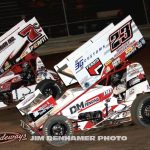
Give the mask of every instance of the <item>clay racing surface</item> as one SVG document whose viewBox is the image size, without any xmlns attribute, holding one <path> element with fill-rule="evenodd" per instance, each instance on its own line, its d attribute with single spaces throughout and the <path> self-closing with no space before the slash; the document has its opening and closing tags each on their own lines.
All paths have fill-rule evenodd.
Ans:
<svg viewBox="0 0 150 150">
<path fill-rule="evenodd" d="M 136 125 L 129 125 L 131 126 L 126 126 L 114 128 L 104 129 L 103 130 L 97 129 L 84 133 L 80 133 L 80 135 L 103 136 L 127 136 L 127 141 L 105 141 L 83 142 L 71 142 L 68 144 L 62 147 L 55 147 L 50 145 L 45 142 L 34 142 L 30 141 L 30 137 L 31 138 L 29 134 L 27 134 L 27 140 L 18 142 L 17 140 L 9 143 L 1 144 L 0 145 L 0 150 L 55 150 L 59 149 L 64 150 L 74 150 L 78 149 L 85 150 L 134 150 L 150 150 L 150 128 L 143 128 Z M 20 127 L 20 120 L 22 117 L 19 113 L 15 108 L 10 108 L 12 109 L 2 110 L 0 112 L 0 132 L 19 132 L 23 134 L 27 133 Z M 134 56 L 131 59 L 131 60 L 139 62 L 143 65 L 145 71 L 148 79 L 150 82 L 150 41 L 149 41 L 144 49 L 143 49 Z M 54 65 L 67 55 L 66 53 L 62 54 L 56 54 L 51 56 L 47 56 L 43 57 L 43 61 L 45 62 L 47 67 L 52 68 L 53 64 Z"/>
</svg>

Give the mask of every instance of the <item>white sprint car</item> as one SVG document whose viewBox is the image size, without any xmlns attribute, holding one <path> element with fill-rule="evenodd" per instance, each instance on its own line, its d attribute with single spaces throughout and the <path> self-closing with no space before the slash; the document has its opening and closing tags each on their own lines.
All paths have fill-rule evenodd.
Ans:
<svg viewBox="0 0 150 150">
<path fill-rule="evenodd" d="M 86 43 L 55 66 L 56 70 L 66 85 L 70 85 L 77 82 L 81 85 L 74 88 L 69 88 L 57 101 L 51 96 L 45 98 L 38 89 L 31 95 L 27 97 L 24 101 L 20 102 L 17 106 L 22 115 L 24 115 L 27 119 L 26 121 L 22 121 L 22 127 L 29 131 L 32 134 L 48 136 L 71 136 L 75 131 L 84 130 L 88 130 L 99 127 L 108 126 L 115 126 L 132 121 L 144 127 L 150 127 L 150 87 L 145 75 L 143 68 L 139 63 L 133 63 L 126 60 L 126 58 L 139 49 L 139 41 L 143 47 L 145 43 L 143 37 L 130 16 L 129 16 L 112 28 L 112 24 L 107 27 Z M 60 146 L 66 143 L 66 141 L 52 141 L 46 140 L 51 144 Z M 117 38 L 119 35 L 119 42 Z"/>
</svg>

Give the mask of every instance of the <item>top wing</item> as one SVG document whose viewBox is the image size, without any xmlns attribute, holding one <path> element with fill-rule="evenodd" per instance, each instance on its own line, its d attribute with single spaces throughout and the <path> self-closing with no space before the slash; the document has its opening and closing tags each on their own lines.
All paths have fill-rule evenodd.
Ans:
<svg viewBox="0 0 150 150">
<path fill-rule="evenodd" d="M 71 67 L 70 69 L 70 65 L 68 65 L 69 61 L 68 57 L 72 57 L 76 62 L 74 62 L 75 64 L 75 68 L 76 68 L 80 67 L 78 68 L 82 69 L 83 65 L 82 57 L 84 52 L 86 53 L 86 51 L 91 45 L 98 40 L 103 36 L 110 30 L 114 27 L 114 24 L 112 23 L 109 25 L 104 29 L 97 34 L 93 37 L 90 39 L 84 44 L 73 52 L 59 63 L 56 65 L 54 67 L 56 71 L 59 75 L 67 87 L 68 86 L 72 84 L 77 82 L 76 76 L 73 71 Z M 76 56 L 80 58 L 78 59 L 74 59 Z"/>
<path fill-rule="evenodd" d="M 35 50 L 44 43 L 48 40 L 48 38 L 41 27 L 36 19 L 37 18 L 33 18 L 27 22 L 24 21 L 24 20 L 19 23 L 3 35 L 0 38 L 0 58 L 1 56 L 0 63 L 0 75 L 1 75 L 6 71 L 11 68 L 14 64 L 18 62 L 26 56 L 26 55 Z"/>
<path fill-rule="evenodd" d="M 11 36 L 12 34 L 18 30 L 20 30 L 18 29 L 22 27 L 20 26 L 22 26 L 26 23 L 25 20 L 20 21 L 17 25 L 16 25 L 10 29 L 10 30 L 3 34 L 0 38 L 0 43 L 6 39 L 6 38 Z"/>
<path fill-rule="evenodd" d="M 122 62 L 126 60 L 130 55 L 140 48 L 145 44 L 145 39 L 144 41 L 143 37 L 138 28 L 132 19 L 131 16 L 127 16 L 126 18 L 116 25 L 115 26 L 112 24 L 107 27 L 99 33 L 100 36 L 96 36 L 92 39 L 90 39 L 87 43 L 76 50 L 59 63 L 54 67 L 66 85 L 70 85 L 68 81 L 69 80 L 64 80 L 68 77 L 73 80 L 78 82 L 81 86 L 82 88 L 87 89 L 98 81 L 103 77 L 107 75 L 108 73 Z M 69 71 L 74 78 L 74 79 L 69 76 L 66 74 L 61 73 L 66 71 L 65 70 L 71 70 Z M 64 70 L 64 66 L 66 66 L 65 68 Z"/>
</svg>

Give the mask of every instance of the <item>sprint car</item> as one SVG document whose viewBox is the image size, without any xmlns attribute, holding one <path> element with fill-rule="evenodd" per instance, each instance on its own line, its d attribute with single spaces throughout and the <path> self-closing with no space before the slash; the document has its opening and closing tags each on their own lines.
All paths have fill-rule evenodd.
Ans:
<svg viewBox="0 0 150 150">
<path fill-rule="evenodd" d="M 59 77 L 54 71 L 46 69 L 41 59 L 35 52 L 36 49 L 46 42 L 48 38 L 39 24 L 35 18 L 33 18 L 27 22 L 23 21 L 20 22 L 6 33 L 0 37 L 0 58 L 1 56 L 0 63 L 0 107 L 6 106 L 13 103 L 24 99 L 25 96 L 31 93 L 36 89 L 40 89 L 43 94 L 52 94 L 55 98 L 61 94 L 61 88 L 63 85 Z"/>
<path fill-rule="evenodd" d="M 21 113 L 26 118 L 26 122 L 22 121 L 22 127 L 28 131 L 32 134 L 50 136 L 71 136 L 74 132 L 82 130 L 89 130 L 95 128 L 106 126 L 116 126 L 120 125 L 124 123 L 133 121 L 138 124 L 145 127 L 150 127 L 150 94 L 148 94 L 150 91 L 149 84 L 145 77 L 145 74 L 142 67 L 139 63 L 133 63 L 129 64 L 126 64 L 114 72 L 109 74 L 107 77 L 108 82 L 104 85 L 100 84 L 101 85 L 97 84 L 85 92 L 82 87 L 78 87 L 69 89 L 56 101 L 51 95 L 47 98 L 44 97 L 38 89 L 33 94 L 29 96 L 23 101 L 18 104 L 17 107 Z M 66 141 L 47 141 L 53 145 L 62 145 L 66 143 Z"/>
<path fill-rule="evenodd" d="M 21 126 L 33 135 L 44 135 L 45 137 L 52 136 L 71 136 L 75 131 L 88 130 L 95 128 L 106 126 L 116 126 L 131 121 L 145 127 L 150 127 L 150 87 L 141 64 L 134 62 L 130 62 L 126 59 L 145 44 L 145 40 L 132 19 L 130 15 L 115 26 L 111 24 L 75 51 L 68 56 L 55 66 L 55 69 L 58 73 L 66 86 L 79 82 L 78 86 L 68 89 L 59 99 L 55 100 L 51 95 L 46 98 L 42 95 L 40 91 L 36 90 L 32 95 L 28 95 L 25 99 L 16 106 L 20 112 L 26 119 L 21 121 Z M 60 146 L 67 143 L 67 141 L 60 140 L 52 141 L 47 139 L 47 142 L 53 145 Z"/>
</svg>

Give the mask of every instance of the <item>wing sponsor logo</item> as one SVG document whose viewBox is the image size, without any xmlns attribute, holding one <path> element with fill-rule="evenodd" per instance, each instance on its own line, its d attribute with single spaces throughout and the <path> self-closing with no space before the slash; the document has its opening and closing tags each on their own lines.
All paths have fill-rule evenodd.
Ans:
<svg viewBox="0 0 150 150">
<path fill-rule="evenodd" d="M 91 76 L 100 75 L 103 68 L 103 64 L 101 62 L 99 58 L 96 59 L 87 66 L 86 67 L 86 68 L 88 72 Z"/>
<path fill-rule="evenodd" d="M 37 23 L 32 24 L 34 25 L 30 24 L 20 31 L 18 34 L 19 35 L 24 38 L 27 37 L 27 38 L 30 43 L 34 43 L 32 45 L 31 44 L 29 48 L 32 50 L 30 51 L 32 51 L 36 49 L 41 45 L 47 41 L 49 39 L 45 36 L 47 35 L 43 35 L 42 37 L 42 29 L 38 23 L 36 22 Z"/>
<path fill-rule="evenodd" d="M 121 63 L 121 59 L 119 57 L 113 61 L 112 64 L 115 68 L 117 66 Z"/>
<path fill-rule="evenodd" d="M 75 61 L 75 69 L 76 73 L 77 73 L 83 69 L 85 63 L 86 63 L 92 59 L 94 55 L 95 56 L 99 54 L 99 52 L 101 52 L 105 46 L 104 44 L 102 48 L 101 46 L 100 48 L 95 50 L 94 52 L 93 50 L 93 53 L 88 54 L 84 59 L 83 56 L 82 56 Z"/>
<path fill-rule="evenodd" d="M 76 73 L 77 73 L 83 69 L 84 65 L 83 57 L 81 56 L 80 58 L 75 61 L 75 69 Z"/>
<path fill-rule="evenodd" d="M 2 44 L 0 46 L 0 52 L 1 52 L 12 44 L 13 44 L 16 39 L 14 37 L 10 37 L 9 39 Z"/>
<path fill-rule="evenodd" d="M 116 58 L 122 54 L 123 52 L 124 54 L 124 51 L 128 48 L 130 44 L 129 45 L 129 41 L 128 41 L 122 45 L 121 44 L 121 48 L 120 46 L 116 51 L 117 52 L 114 56 L 114 58 Z"/>
<path fill-rule="evenodd" d="M 131 26 L 132 20 L 131 20 L 124 25 L 114 32 L 109 36 L 110 49 L 112 52 L 119 48 L 120 47 L 125 43 L 130 40 L 133 36 L 132 28 Z"/>
<path fill-rule="evenodd" d="M 24 38 L 25 37 L 27 37 L 30 42 L 34 42 L 35 41 L 40 37 L 43 35 L 39 32 L 41 32 L 40 25 L 36 23 L 32 24 L 34 25 L 30 24 L 23 29 L 18 33 L 20 36 Z"/>
<path fill-rule="evenodd" d="M 43 44 L 49 39 L 44 35 L 45 36 L 43 36 L 40 38 L 30 46 L 31 51 L 35 50 L 36 49 Z"/>
<path fill-rule="evenodd" d="M 85 59 L 84 57 L 84 62 L 86 62 L 90 60 L 92 57 L 93 59 L 93 55 L 94 56 L 100 55 L 99 54 L 103 49 L 104 48 L 107 46 L 103 45 L 103 47 L 99 47 L 101 48 L 95 50 L 94 52 L 92 49 L 93 53 L 89 53 Z"/>
</svg>

